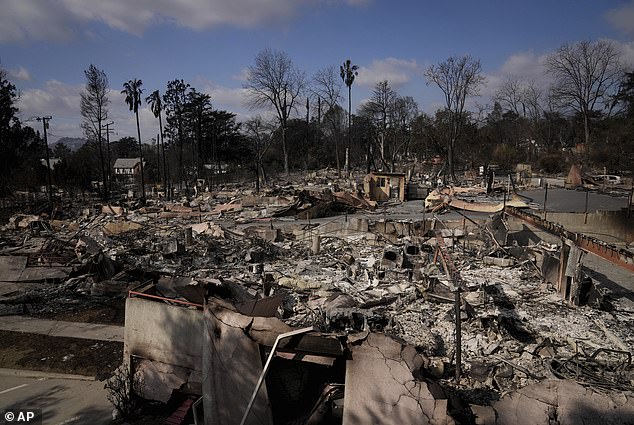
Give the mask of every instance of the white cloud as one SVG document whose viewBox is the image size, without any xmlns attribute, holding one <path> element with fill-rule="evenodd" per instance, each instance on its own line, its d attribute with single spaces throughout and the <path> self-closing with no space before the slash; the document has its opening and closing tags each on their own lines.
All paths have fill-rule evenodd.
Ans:
<svg viewBox="0 0 634 425">
<path fill-rule="evenodd" d="M 53 117 L 50 122 L 50 142 L 62 137 L 84 137 L 83 130 L 81 129 L 80 94 L 84 87 L 83 85 L 69 85 L 56 80 L 49 80 L 42 87 L 24 90 L 20 92 L 20 97 L 17 104 L 22 121 L 40 131 L 41 125 L 30 120 L 34 117 L 49 115 Z M 115 122 L 115 135 L 111 136 L 111 140 L 116 140 L 121 137 L 128 136 L 136 137 L 136 119 L 124 101 L 125 96 L 118 90 L 111 90 L 109 94 L 109 119 Z M 144 103 L 139 112 L 142 137 L 144 141 L 158 134 L 158 124 L 148 106 Z"/>
<path fill-rule="evenodd" d="M 520 77 L 533 77 L 545 72 L 545 62 L 548 55 L 537 55 L 531 51 L 529 52 L 518 53 L 512 55 L 506 60 L 501 69 L 501 73 L 507 75 L 514 75 Z"/>
<path fill-rule="evenodd" d="M 42 131 L 40 124 L 31 120 L 35 117 L 44 116 L 53 116 L 50 122 L 49 141 L 54 141 L 61 137 L 81 137 L 79 110 L 81 85 L 68 85 L 56 80 L 49 80 L 40 88 L 35 88 L 21 91 L 17 105 L 23 122 L 37 130 Z"/>
<path fill-rule="evenodd" d="M 619 51 L 622 64 L 631 69 L 634 65 L 634 41 L 624 42 L 617 41 L 613 40 L 610 40 L 616 47 Z"/>
<path fill-rule="evenodd" d="M 550 86 L 552 80 L 550 76 L 546 71 L 545 63 L 548 54 L 538 55 L 531 51 L 516 53 L 508 57 L 499 70 L 485 74 L 486 80 L 486 84 L 482 89 L 480 93 L 484 100 L 488 102 L 490 98 L 494 96 L 504 82 L 510 79 L 515 79 L 527 83 L 532 83 L 538 88 L 544 91 Z"/>
<path fill-rule="evenodd" d="M 68 85 L 56 80 L 50 80 L 41 88 L 37 88 L 21 91 L 18 106 L 23 116 L 57 115 L 67 117 L 79 115 L 79 108 L 81 85 Z"/>
<path fill-rule="evenodd" d="M 20 68 L 14 69 L 9 71 L 10 75 L 14 78 L 21 81 L 29 81 L 31 80 L 31 76 L 28 70 L 22 66 L 18 67 Z"/>
<path fill-rule="evenodd" d="M 619 7 L 606 11 L 605 17 L 613 27 L 627 35 L 634 36 L 634 1 L 630 1 L 630 2 Z"/>
<path fill-rule="evenodd" d="M 149 26 L 166 23 L 195 30 L 202 30 L 226 25 L 235 27 L 248 28 L 287 21 L 297 15 L 300 9 L 309 5 L 316 4 L 326 0 L 135 0 L 132 5 L 126 0 L 0 0 L 0 42 L 19 41 L 38 39 L 69 39 L 78 29 L 78 25 L 94 22 L 103 22 L 109 27 L 140 36 Z M 340 0 L 351 6 L 363 6 L 367 0 Z"/>
<path fill-rule="evenodd" d="M 109 26 L 123 31 L 137 34 L 141 33 L 149 26 L 156 23 L 166 22 L 173 23 L 179 26 L 200 30 L 221 25 L 229 25 L 241 27 L 251 27 L 266 23 L 287 19 L 294 15 L 298 2 L 293 0 L 274 0 L 270 1 L 252 0 L 223 0 L 211 2 L 207 0 L 138 0 L 134 2 L 134 14 L 130 10 L 130 2 L 122 0 L 94 1 L 88 8 L 85 0 L 62 0 L 62 3 L 78 17 L 87 21 L 103 21 Z"/>
<path fill-rule="evenodd" d="M 415 60 L 399 59 L 390 57 L 385 59 L 375 60 L 368 66 L 360 66 L 359 73 L 355 81 L 362 86 L 372 87 L 378 82 L 387 80 L 392 87 L 397 87 L 407 83 L 416 75 L 421 73 L 421 69 Z"/>
<path fill-rule="evenodd" d="M 50 123 L 49 141 L 53 142 L 62 137 L 85 137 L 81 128 L 80 97 L 81 92 L 84 88 L 83 84 L 71 85 L 55 80 L 49 80 L 41 87 L 21 91 L 17 106 L 20 111 L 21 120 L 27 125 L 41 131 L 41 124 L 31 120 L 35 117 L 49 115 L 53 117 Z M 272 116 L 270 111 L 266 110 L 258 111 L 249 111 L 245 104 L 247 96 L 247 91 L 241 87 L 235 88 L 223 86 L 202 78 L 197 78 L 196 85 L 200 91 L 209 94 L 212 99 L 212 104 L 215 109 L 221 109 L 236 113 L 238 122 L 246 120 L 257 114 L 267 117 Z M 122 137 L 128 136 L 137 138 L 136 119 L 124 100 L 126 96 L 117 89 L 112 89 L 108 95 L 110 102 L 108 107 L 110 120 L 114 121 L 114 135 L 111 135 L 111 140 L 117 140 Z M 144 143 L 151 143 L 151 138 L 156 137 L 158 131 L 158 121 L 144 101 L 139 111 L 139 120 L 141 128 L 141 137 Z"/>
<path fill-rule="evenodd" d="M 24 0 L 0 0 L 0 42 L 22 41 L 30 39 L 53 39 L 58 40 L 69 39 L 72 35 L 72 29 L 73 14 L 62 5 L 54 1 Z"/>
<path fill-rule="evenodd" d="M 506 80 L 510 79 L 514 79 L 526 84 L 531 82 L 545 97 L 553 81 L 552 77 L 547 71 L 545 63 L 548 56 L 551 52 L 539 55 L 531 51 L 517 53 L 509 56 L 500 69 L 484 74 L 487 80 L 487 84 L 481 91 L 482 100 L 489 102 Z M 634 67 L 634 41 L 624 42 L 613 40 L 606 40 L 613 44 L 619 53 L 622 64 L 629 68 Z"/>
<path fill-rule="evenodd" d="M 249 72 L 248 68 L 242 68 L 238 74 L 234 74 L 231 78 L 238 81 L 244 82 L 247 80 L 249 73 Z"/>
<path fill-rule="evenodd" d="M 233 88 L 219 85 L 203 77 L 196 78 L 196 85 L 201 87 L 201 91 L 211 96 L 211 101 L 214 109 L 226 110 L 236 114 L 236 119 L 238 122 L 246 120 L 257 114 L 250 111 L 247 106 L 248 91 L 243 88 Z M 262 114 L 264 111 L 256 111 Z"/>
</svg>

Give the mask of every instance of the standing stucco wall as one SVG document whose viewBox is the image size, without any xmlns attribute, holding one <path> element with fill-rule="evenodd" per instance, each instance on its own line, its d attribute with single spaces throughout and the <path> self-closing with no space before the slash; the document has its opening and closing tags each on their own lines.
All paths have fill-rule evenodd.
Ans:
<svg viewBox="0 0 634 425">
<path fill-rule="evenodd" d="M 124 355 L 127 360 L 131 354 L 147 359 L 196 370 L 202 370 L 203 319 L 202 311 L 197 309 L 170 305 L 160 302 L 137 298 L 128 298 L 126 302 Z"/>
<path fill-rule="evenodd" d="M 609 243 L 618 243 L 623 242 L 630 243 L 634 242 L 634 213 L 629 219 L 626 211 L 598 211 L 594 213 L 588 213 L 586 218 L 584 213 L 575 213 L 547 212 L 547 220 L 560 224 L 568 230 L 572 232 L 582 233 Z"/>
</svg>

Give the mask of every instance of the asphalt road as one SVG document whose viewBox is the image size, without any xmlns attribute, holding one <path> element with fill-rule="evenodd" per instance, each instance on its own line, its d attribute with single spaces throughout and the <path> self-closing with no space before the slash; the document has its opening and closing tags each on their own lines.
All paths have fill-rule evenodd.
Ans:
<svg viewBox="0 0 634 425">
<path fill-rule="evenodd" d="M 4 421 L 5 409 L 14 408 L 30 408 L 42 410 L 43 425 L 87 424 L 96 425 L 111 423 L 112 406 L 107 399 L 106 391 L 103 382 L 66 379 L 34 378 L 0 375 L 0 419 Z"/>
<path fill-rule="evenodd" d="M 569 190 L 560 188 L 549 188 L 547 202 L 546 206 L 548 211 L 569 212 L 585 212 L 585 207 L 586 191 Z M 599 210 L 609 210 L 613 211 L 622 209 L 627 207 L 628 197 L 618 197 L 602 194 L 592 192 L 588 192 L 588 212 L 592 213 Z M 546 190 L 542 189 L 537 190 L 523 191 L 519 194 L 526 197 L 543 207 Z"/>
</svg>

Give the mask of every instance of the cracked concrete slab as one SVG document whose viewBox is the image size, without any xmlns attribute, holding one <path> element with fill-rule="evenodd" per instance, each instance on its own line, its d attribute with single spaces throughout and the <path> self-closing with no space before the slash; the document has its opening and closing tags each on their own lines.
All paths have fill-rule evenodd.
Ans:
<svg viewBox="0 0 634 425">
<path fill-rule="evenodd" d="M 418 363 L 411 360 L 413 353 L 403 351 L 403 344 L 383 334 L 371 333 L 362 344 L 352 347 L 351 359 L 347 361 L 346 374 L 346 389 L 344 399 L 344 408 L 343 425 L 354 424 L 454 424 L 453 419 L 447 415 L 447 400 L 435 398 L 427 383 L 415 380 L 409 365 L 414 365 Z"/>
<path fill-rule="evenodd" d="M 554 423 L 558 425 L 589 424 L 623 424 L 634 423 L 634 407 L 632 395 L 627 393 L 613 394 L 604 394 L 582 386 L 570 380 L 547 380 L 542 382 L 525 387 L 507 395 L 492 405 L 497 417 L 496 422 L 481 422 L 486 424 L 549 425 Z"/>
</svg>

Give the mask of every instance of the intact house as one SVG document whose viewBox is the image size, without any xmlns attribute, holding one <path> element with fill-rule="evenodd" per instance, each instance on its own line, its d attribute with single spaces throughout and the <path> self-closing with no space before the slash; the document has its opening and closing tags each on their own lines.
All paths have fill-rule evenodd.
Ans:
<svg viewBox="0 0 634 425">
<path fill-rule="evenodd" d="M 120 158 L 116 159 L 113 167 L 114 169 L 115 179 L 123 183 L 134 183 L 136 177 L 141 174 L 141 159 L 137 157 L 138 158 Z"/>
<path fill-rule="evenodd" d="M 117 158 L 113 166 L 116 177 L 124 177 L 140 175 L 141 169 L 141 161 L 139 157 L 135 158 Z"/>
<path fill-rule="evenodd" d="M 405 173 L 380 172 L 372 172 L 364 177 L 364 191 L 371 201 L 383 202 L 392 199 L 397 199 L 402 202 L 405 200 Z"/>
</svg>

